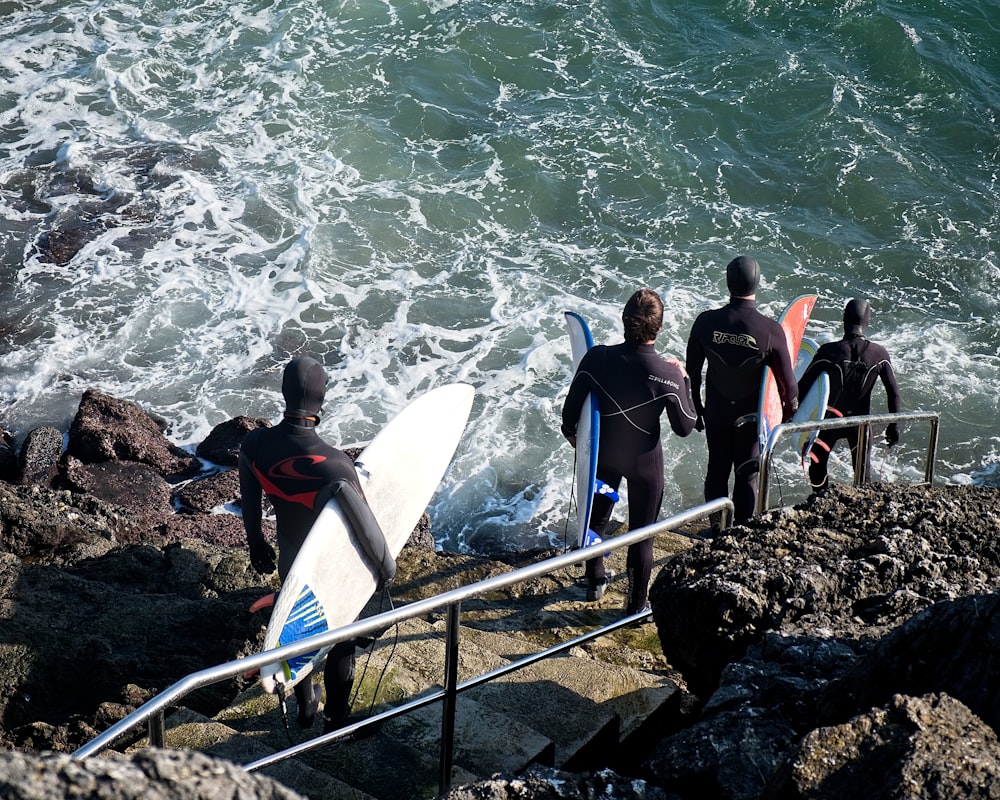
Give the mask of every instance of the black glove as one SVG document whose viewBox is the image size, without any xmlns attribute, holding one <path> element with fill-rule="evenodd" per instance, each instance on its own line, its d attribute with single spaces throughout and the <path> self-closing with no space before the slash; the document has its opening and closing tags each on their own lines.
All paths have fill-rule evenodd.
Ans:
<svg viewBox="0 0 1000 800">
<path fill-rule="evenodd" d="M 887 444 L 891 446 L 899 442 L 899 435 L 897 423 L 892 423 L 887 426 L 885 433 L 885 439 Z"/>
<path fill-rule="evenodd" d="M 251 541 L 249 545 L 251 566 L 260 574 L 265 575 L 273 573 L 275 569 L 275 563 L 276 555 L 273 547 L 262 538 L 258 540 Z"/>
<path fill-rule="evenodd" d="M 705 425 L 703 416 L 699 413 L 696 418 L 695 429 L 699 432 L 703 432 L 705 429 Z"/>
</svg>

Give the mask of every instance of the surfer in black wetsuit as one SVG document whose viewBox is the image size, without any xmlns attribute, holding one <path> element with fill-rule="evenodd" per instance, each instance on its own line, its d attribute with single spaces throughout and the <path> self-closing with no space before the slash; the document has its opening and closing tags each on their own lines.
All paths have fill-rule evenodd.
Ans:
<svg viewBox="0 0 1000 800">
<path fill-rule="evenodd" d="M 733 485 L 734 520 L 738 525 L 752 517 L 756 506 L 759 447 L 756 420 L 762 374 L 766 365 L 770 367 L 776 379 L 783 410 L 783 421 L 787 421 L 797 408 L 797 389 L 785 335 L 780 324 L 757 311 L 755 298 L 760 276 L 759 264 L 752 257 L 740 256 L 729 262 L 726 273 L 730 299 L 726 306 L 700 313 L 693 324 L 687 344 L 686 363 L 699 420 L 697 428 L 705 431 L 708 450 L 708 462 L 703 495 L 707 501 L 728 495 L 730 472 L 734 474 Z M 705 399 L 701 398 L 702 372 L 706 364 Z"/>
<path fill-rule="evenodd" d="M 877 379 L 881 380 L 886 391 L 888 412 L 895 413 L 902 409 L 901 395 L 886 347 L 868 340 L 865 335 L 871 317 L 871 305 L 866 299 L 853 299 L 846 304 L 843 318 L 845 335 L 841 340 L 827 343 L 820 347 L 802 376 L 798 386 L 799 397 L 803 398 L 819 375 L 826 371 L 830 380 L 830 397 L 826 417 L 867 415 L 871 413 L 871 394 Z M 816 493 L 828 489 L 828 462 L 832 448 L 841 438 L 847 441 L 856 465 L 859 429 L 855 427 L 820 431 L 810 453 L 809 480 Z M 885 440 L 890 446 L 900 440 L 897 423 L 890 423 L 885 430 Z M 864 458 L 864 475 L 868 474 L 870 455 L 870 442 Z"/>
<path fill-rule="evenodd" d="M 656 521 L 664 494 L 664 468 L 659 417 L 665 409 L 673 432 L 682 437 L 690 434 L 696 420 L 689 382 L 679 361 L 660 357 L 653 346 L 662 324 L 663 306 L 658 294 L 649 288 L 637 291 L 626 304 L 622 315 L 625 342 L 617 345 L 592 347 L 581 359 L 562 409 L 562 433 L 576 447 L 576 429 L 583 404 L 590 391 L 596 393 L 600 414 L 597 477 L 617 492 L 623 478 L 628 482 L 628 530 L 638 529 Z M 627 549 L 627 566 L 629 585 L 626 612 L 631 615 L 648 607 L 647 594 L 653 559 L 653 541 L 649 539 Z M 602 598 L 607 582 L 603 555 L 587 561 L 588 602 Z M 609 523 L 614 503 L 607 495 L 599 494 L 595 497 L 590 522 L 591 531 L 603 537 Z"/>
<path fill-rule="evenodd" d="M 332 483 L 346 480 L 362 492 L 353 463 L 348 455 L 324 442 L 316 432 L 326 391 L 327 376 L 322 364 L 309 357 L 293 359 L 284 369 L 282 387 L 286 407 L 282 421 L 273 428 L 258 428 L 247 434 L 242 443 L 239 459 L 239 473 L 243 519 L 253 567 L 261 574 L 271 574 L 275 568 L 275 551 L 265 539 L 262 528 L 262 495 L 266 494 L 275 512 L 279 578 L 283 581 L 310 529 L 330 496 Z M 350 694 L 354 678 L 354 640 L 336 644 L 328 655 L 324 672 L 327 700 L 324 708 L 326 732 L 345 725 L 349 714 Z M 311 726 L 317 713 L 322 692 L 308 677 L 295 685 L 298 723 L 303 728 Z"/>
</svg>

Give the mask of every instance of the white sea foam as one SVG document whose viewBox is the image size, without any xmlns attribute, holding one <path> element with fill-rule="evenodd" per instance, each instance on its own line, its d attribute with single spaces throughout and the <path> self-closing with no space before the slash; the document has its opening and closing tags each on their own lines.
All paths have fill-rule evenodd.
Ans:
<svg viewBox="0 0 1000 800">
<path fill-rule="evenodd" d="M 562 398 L 572 375 L 562 312 L 570 307 L 587 317 L 600 343 L 619 339 L 621 304 L 640 285 L 660 290 L 668 308 L 659 350 L 680 358 L 696 313 L 725 301 L 721 267 L 737 252 L 754 252 L 765 266 L 759 305 L 776 316 L 787 298 L 812 290 L 822 295 L 809 332 L 820 340 L 839 336 L 842 304 L 857 293 L 876 302 L 871 338 L 890 344 L 907 407 L 942 411 L 939 476 L 957 482 L 990 481 L 997 459 L 997 263 L 990 232 L 998 227 L 994 128 L 981 74 L 960 85 L 930 62 L 920 65 L 936 79 L 880 73 L 863 55 L 886 19 L 843 19 L 833 27 L 805 4 L 763 3 L 769 36 L 754 38 L 756 19 L 733 20 L 684 6 L 637 20 L 575 4 L 357 3 L 136 3 L 53 0 L 0 18 L 0 130 L 0 278 L 7 308 L 0 310 L 0 421 L 21 437 L 32 424 L 66 426 L 84 389 L 94 387 L 141 403 L 168 418 L 175 441 L 192 447 L 217 424 L 236 414 L 278 417 L 280 367 L 292 355 L 309 350 L 324 360 L 332 380 L 323 435 L 341 446 L 365 442 L 414 395 L 446 381 L 467 380 L 478 389 L 472 419 L 433 508 L 435 531 L 451 546 L 550 544 L 564 533 L 570 505 L 572 452 L 557 430 Z M 703 435 L 666 439 L 666 510 L 700 503 L 705 456 Z M 877 469 L 896 480 L 919 479 L 924 433 L 910 429 Z M 779 458 L 777 491 L 788 499 L 806 490 L 798 459 L 790 453 Z M 44 255 L 51 229 L 77 236 L 75 256 L 64 261 Z M 758 51 L 728 58 L 730 43 L 765 41 Z M 923 28 L 900 11 L 901 42 Z M 952 117 L 964 119 L 952 138 L 941 135 Z M 844 479 L 850 467 L 839 454 L 833 468 Z"/>
</svg>

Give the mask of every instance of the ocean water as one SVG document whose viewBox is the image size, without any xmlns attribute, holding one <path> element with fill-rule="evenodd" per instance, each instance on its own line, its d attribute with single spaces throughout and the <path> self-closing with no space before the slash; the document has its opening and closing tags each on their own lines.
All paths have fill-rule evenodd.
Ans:
<svg viewBox="0 0 1000 800">
<path fill-rule="evenodd" d="M 0 0 L 0 423 L 20 438 L 38 424 L 67 429 L 83 391 L 91 387 L 137 402 L 168 419 L 172 441 L 193 447 L 216 425 L 236 414 L 278 418 L 280 369 L 291 356 L 309 352 L 323 361 L 332 377 L 322 435 L 341 446 L 367 441 L 406 401 L 434 385 L 457 380 L 473 383 L 478 394 L 465 436 L 431 509 L 435 536 L 446 549 L 538 546 L 561 541 L 572 506 L 572 452 L 558 432 L 559 410 L 572 370 L 562 310 L 582 312 L 600 343 L 619 340 L 621 305 L 641 285 L 658 289 L 668 309 L 659 351 L 679 357 L 696 314 L 725 301 L 723 265 L 740 252 L 755 254 L 765 270 L 758 305 L 776 317 L 789 299 L 808 291 L 821 297 L 807 333 L 821 341 L 839 336 L 842 307 L 853 296 L 870 297 L 875 311 L 869 337 L 890 347 L 907 409 L 941 414 L 937 482 L 1000 484 L 997 402 L 1000 193 L 1000 6 L 995 0 L 899 2 L 864 0 L 710 0 L 681 4 L 643 0 L 342 0 Z M 703 501 L 704 437 L 667 438 L 665 514 Z M 897 447 L 875 453 L 875 478 L 915 482 L 921 475 L 928 428 L 912 422 Z M 773 497 L 789 503 L 805 493 L 803 472 L 790 450 L 779 462 Z M 850 478 L 845 454 L 833 465 L 834 480 Z"/>
</svg>

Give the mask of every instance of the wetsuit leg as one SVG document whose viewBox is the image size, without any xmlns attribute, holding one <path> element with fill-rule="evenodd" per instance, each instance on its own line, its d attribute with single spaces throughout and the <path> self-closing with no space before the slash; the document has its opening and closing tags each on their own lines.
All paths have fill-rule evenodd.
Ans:
<svg viewBox="0 0 1000 800">
<path fill-rule="evenodd" d="M 736 428 L 733 437 L 734 475 L 733 496 L 735 524 L 741 524 L 752 518 L 756 510 L 758 476 L 759 472 L 759 442 L 755 425 L 747 424 Z"/>
<path fill-rule="evenodd" d="M 641 475 L 628 478 L 629 502 L 629 530 L 635 530 L 656 522 L 660 510 L 664 491 L 662 457 L 645 459 L 640 463 Z M 643 609 L 648 601 L 648 589 L 653 563 L 653 540 L 651 538 L 628 548 L 626 564 L 628 575 L 629 596 L 626 601 L 626 613 L 631 614 Z"/>
<path fill-rule="evenodd" d="M 706 416 L 706 441 L 708 448 L 708 463 L 704 487 L 705 501 L 729 496 L 729 478 L 731 473 L 735 472 L 733 491 L 734 521 L 738 524 L 744 522 L 754 515 L 757 491 L 757 469 L 739 468 L 759 457 L 759 445 L 756 433 L 756 427 L 751 421 L 736 427 L 734 417 L 728 415 Z"/>
<path fill-rule="evenodd" d="M 324 679 L 327 695 L 324 712 L 327 719 L 326 728 L 331 730 L 344 724 L 350 714 L 350 698 L 354 680 L 355 664 L 355 640 L 350 640 L 336 644 L 328 655 L 324 672 Z"/>
<path fill-rule="evenodd" d="M 721 497 L 727 497 L 729 493 L 729 477 L 733 467 L 733 434 L 732 421 L 726 418 L 713 418 L 706 418 L 705 426 L 706 440 L 708 452 L 708 461 L 704 486 L 704 495 L 706 502 Z"/>
</svg>

